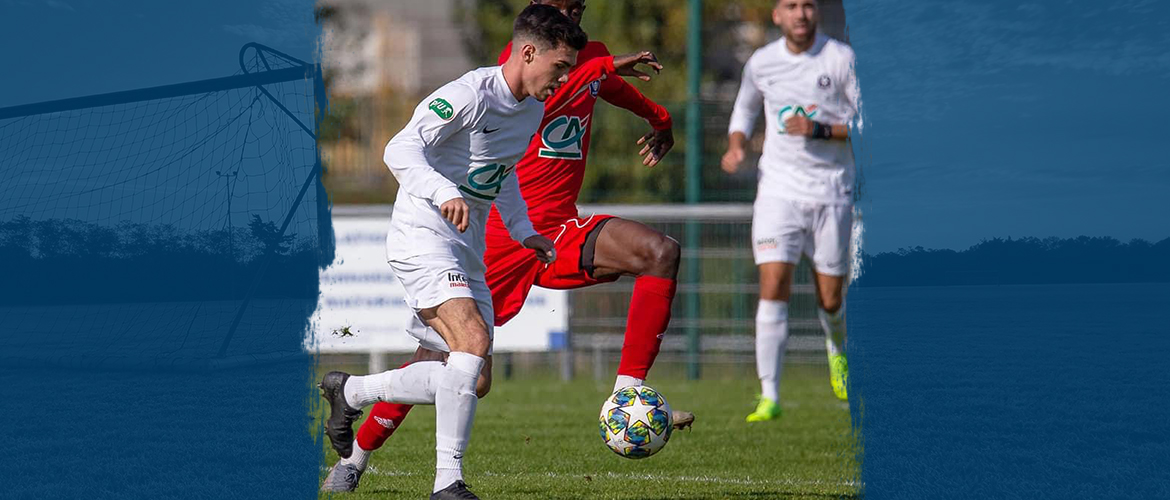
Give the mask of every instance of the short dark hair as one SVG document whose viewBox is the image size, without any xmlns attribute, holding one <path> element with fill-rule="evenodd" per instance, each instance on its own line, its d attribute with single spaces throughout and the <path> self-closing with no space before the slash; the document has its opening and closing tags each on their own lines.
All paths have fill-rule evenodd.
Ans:
<svg viewBox="0 0 1170 500">
<path fill-rule="evenodd" d="M 584 31 L 556 8 L 548 5 L 532 4 L 527 7 L 519 14 L 514 23 L 513 40 L 524 40 L 537 43 L 542 49 L 559 47 L 563 44 L 579 51 L 585 48 L 589 38 Z"/>
</svg>

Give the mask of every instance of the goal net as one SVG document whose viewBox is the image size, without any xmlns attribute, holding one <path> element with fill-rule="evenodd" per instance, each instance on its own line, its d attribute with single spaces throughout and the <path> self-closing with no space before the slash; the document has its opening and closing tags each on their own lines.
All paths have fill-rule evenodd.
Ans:
<svg viewBox="0 0 1170 500">
<path fill-rule="evenodd" d="M 315 132 L 315 108 L 321 93 L 317 67 L 255 43 L 241 49 L 239 72 L 227 77 L 0 109 L 0 172 L 5 173 L 0 196 L 0 261 L 6 271 L 0 297 L 1 362 L 106 366 L 193 368 L 277 358 L 302 352 L 301 340 L 316 302 L 318 265 L 332 259 L 327 202 L 320 184 Z"/>
</svg>

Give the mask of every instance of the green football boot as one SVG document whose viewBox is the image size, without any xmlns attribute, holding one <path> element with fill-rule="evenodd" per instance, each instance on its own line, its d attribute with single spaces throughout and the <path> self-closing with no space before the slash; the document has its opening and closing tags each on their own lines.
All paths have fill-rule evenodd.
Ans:
<svg viewBox="0 0 1170 500">
<path fill-rule="evenodd" d="M 848 401 L 847 394 L 848 366 L 845 355 L 829 355 L 830 380 L 833 391 L 837 398 L 844 401 Z"/>
<path fill-rule="evenodd" d="M 750 423 L 768 421 L 777 419 L 781 416 L 782 412 L 780 405 L 776 401 L 760 396 L 759 402 L 755 411 L 746 417 L 746 421 Z"/>
</svg>

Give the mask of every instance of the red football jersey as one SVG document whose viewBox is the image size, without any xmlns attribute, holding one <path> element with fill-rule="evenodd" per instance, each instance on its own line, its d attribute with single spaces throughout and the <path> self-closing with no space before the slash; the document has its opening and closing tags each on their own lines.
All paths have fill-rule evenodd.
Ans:
<svg viewBox="0 0 1170 500">
<path fill-rule="evenodd" d="M 558 89 L 545 103 L 544 117 L 525 154 L 515 168 L 522 195 L 528 206 L 530 219 L 537 230 L 560 225 L 567 219 L 578 216 L 576 204 L 583 182 L 591 132 L 593 112 L 598 96 L 617 106 L 628 109 L 649 121 L 652 127 L 661 130 L 672 126 L 669 113 L 661 106 L 648 99 L 622 78 L 613 74 L 601 75 L 582 66 L 590 60 L 610 55 L 605 45 L 592 40 L 578 55 L 577 64 L 569 73 L 569 81 Z M 488 238 L 509 237 L 498 213 L 493 207 L 486 230 Z M 508 59 L 512 47 L 510 42 L 498 59 L 501 65 Z"/>
</svg>

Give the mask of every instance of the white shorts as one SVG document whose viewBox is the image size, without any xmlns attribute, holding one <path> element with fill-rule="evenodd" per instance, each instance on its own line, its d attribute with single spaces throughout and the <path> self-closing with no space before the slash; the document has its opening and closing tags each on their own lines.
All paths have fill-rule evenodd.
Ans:
<svg viewBox="0 0 1170 500">
<path fill-rule="evenodd" d="M 799 263 L 802 254 L 809 256 L 817 273 L 833 276 L 846 276 L 849 270 L 850 254 L 849 249 L 852 232 L 853 206 L 848 204 L 828 204 L 758 197 L 754 205 L 752 232 L 753 254 L 757 265 L 769 262 Z"/>
<path fill-rule="evenodd" d="M 490 289 L 482 279 L 469 278 L 463 267 L 454 256 L 447 254 L 426 254 L 388 262 L 404 289 L 407 303 L 416 313 L 407 329 L 408 333 L 417 339 L 422 347 L 435 351 L 450 352 L 450 348 L 437 331 L 426 325 L 417 313 L 422 310 L 435 307 L 453 298 L 470 298 L 475 300 L 482 318 L 487 326 L 489 339 L 494 338 L 493 323 L 494 316 Z"/>
</svg>

